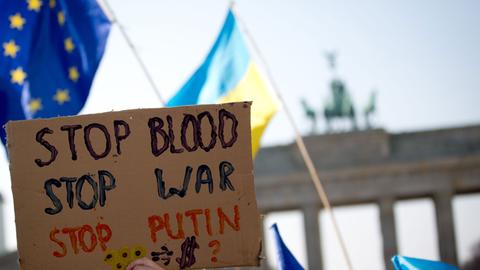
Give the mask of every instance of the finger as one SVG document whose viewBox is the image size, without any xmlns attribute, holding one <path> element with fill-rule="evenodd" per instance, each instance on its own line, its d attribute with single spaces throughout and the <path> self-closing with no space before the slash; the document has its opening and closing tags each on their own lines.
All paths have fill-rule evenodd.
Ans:
<svg viewBox="0 0 480 270">
<path fill-rule="evenodd" d="M 149 258 L 143 257 L 145 258 L 138 259 L 134 261 L 127 266 L 127 270 L 136 270 L 140 269 L 138 267 L 140 266 L 149 267 L 145 269 L 150 269 L 154 270 L 158 269 L 162 269 L 159 265 L 155 263 L 151 260 Z"/>
<path fill-rule="evenodd" d="M 132 262 L 127 266 L 126 270 L 133 270 L 135 268 L 139 269 L 138 268 L 137 266 L 143 266 L 144 264 L 144 260 L 145 262 L 144 258 L 140 258 L 142 259 L 138 259 Z"/>
<path fill-rule="evenodd" d="M 139 260 L 141 260 L 143 264 L 143 265 L 151 267 L 152 269 L 157 270 L 155 269 L 163 270 L 163 268 L 161 268 L 158 264 L 154 262 L 150 259 L 146 257 L 145 257 Z"/>
<path fill-rule="evenodd" d="M 144 265 L 140 265 L 139 266 L 135 266 L 135 267 L 131 269 L 133 270 L 153 270 L 149 267 L 143 266 Z"/>
</svg>

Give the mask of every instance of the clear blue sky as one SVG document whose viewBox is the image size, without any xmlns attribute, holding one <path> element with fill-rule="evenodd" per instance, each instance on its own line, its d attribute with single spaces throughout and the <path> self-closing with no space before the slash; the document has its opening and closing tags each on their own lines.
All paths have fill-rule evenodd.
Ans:
<svg viewBox="0 0 480 270">
<path fill-rule="evenodd" d="M 393 132 L 476 124 L 480 124 L 480 28 L 480 1 L 417 1 L 413 0 L 397 1 L 366 0 L 362 1 L 320 1 L 238 0 L 237 5 L 238 12 L 250 30 L 271 68 L 276 81 L 302 131 L 306 133 L 310 125 L 303 115 L 299 100 L 305 96 L 319 111 L 329 93 L 328 82 L 331 77 L 324 55 L 325 51 L 334 49 L 339 53 L 338 64 L 340 76 L 345 79 L 358 111 L 365 106 L 372 87 L 378 89 L 378 110 L 375 120 L 377 125 Z M 217 34 L 225 16 L 229 1 L 209 0 L 196 1 L 172 0 L 167 1 L 149 0 L 138 1 L 108 0 L 134 41 L 164 96 L 168 98 L 179 88 L 203 60 Z M 133 108 L 160 107 L 156 98 L 118 30 L 114 26 L 104 59 L 97 74 L 89 99 L 83 113 L 90 113 Z M 292 142 L 293 133 L 284 114 L 280 110 L 267 130 L 263 140 L 264 145 Z M 7 227 L 10 232 L 14 226 L 7 162 L 1 154 L 0 173 L 2 193 L 6 198 L 8 220 Z M 477 197 L 460 215 L 469 224 L 480 224 L 478 215 L 465 215 L 480 205 Z M 464 239 L 480 237 L 472 227 L 464 226 L 466 233 Z M 345 230 L 353 235 L 359 231 L 348 227 L 348 215 L 344 215 L 346 220 Z M 15 237 L 10 233 L 6 236 L 10 247 L 14 245 Z M 463 256 L 473 240 L 460 246 Z M 301 242 L 292 242 L 294 249 L 301 253 Z M 382 264 L 377 261 L 369 265 L 376 270 Z M 297 219 L 291 217 L 282 220 L 287 224 Z M 375 258 L 380 259 L 377 245 L 370 248 L 377 251 Z M 372 223 L 367 222 L 362 227 L 372 229 Z M 323 119 L 319 127 L 324 128 Z M 429 215 L 427 223 L 432 223 Z M 431 244 L 425 246 L 431 249 Z"/>
<path fill-rule="evenodd" d="M 340 76 L 345 79 L 358 111 L 365 106 L 372 88 L 378 89 L 378 109 L 376 124 L 394 132 L 480 123 L 480 112 L 477 103 L 480 98 L 480 51 L 480 15 L 480 1 L 407 1 L 389 2 L 372 0 L 363 1 L 237 1 L 238 11 L 252 33 L 272 70 L 274 77 L 303 131 L 310 128 L 298 101 L 302 97 L 308 98 L 313 106 L 320 110 L 329 93 L 328 82 L 331 77 L 324 55 L 325 51 L 335 49 L 339 54 L 338 63 Z M 202 61 L 211 46 L 224 18 L 229 1 L 138 1 L 134 4 L 127 1 L 111 0 L 111 4 L 132 37 L 166 98 L 170 97 L 183 83 Z M 105 58 L 100 70 L 89 101 L 84 112 L 93 112 L 123 108 L 151 107 L 158 106 L 156 100 L 118 32 L 114 29 Z M 283 113 L 278 113 L 263 139 L 266 144 L 290 142 L 293 134 L 286 124 L 286 118 Z"/>
</svg>

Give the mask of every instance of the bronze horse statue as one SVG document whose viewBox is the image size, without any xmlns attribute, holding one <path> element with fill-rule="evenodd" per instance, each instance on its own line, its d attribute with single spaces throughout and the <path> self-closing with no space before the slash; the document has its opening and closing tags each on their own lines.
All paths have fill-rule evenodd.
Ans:
<svg viewBox="0 0 480 270">
<path fill-rule="evenodd" d="M 317 130 L 317 114 L 315 110 L 310 106 L 306 100 L 307 99 L 302 98 L 301 100 L 301 104 L 303 108 L 304 112 L 306 116 L 312 123 L 311 130 L 310 134 L 315 134 Z"/>
</svg>

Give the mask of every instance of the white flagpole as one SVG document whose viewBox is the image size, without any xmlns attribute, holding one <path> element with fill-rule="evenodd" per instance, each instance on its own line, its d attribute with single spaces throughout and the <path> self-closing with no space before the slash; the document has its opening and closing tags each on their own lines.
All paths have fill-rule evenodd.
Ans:
<svg viewBox="0 0 480 270">
<path fill-rule="evenodd" d="M 116 16 L 113 10 L 107 0 L 99 0 L 100 5 L 104 11 L 106 15 L 112 23 L 117 25 L 123 37 L 127 43 L 148 81 L 154 91 L 155 94 L 163 107 L 166 103 L 161 94 L 160 91 L 146 65 L 140 56 L 133 42 Z"/>
<path fill-rule="evenodd" d="M 231 2 L 230 7 L 238 21 L 243 31 L 247 37 L 265 70 L 268 79 L 273 88 L 273 91 L 283 107 L 288 119 L 294 130 L 296 143 L 300 151 L 302 157 L 309 172 L 312 181 L 315 187 L 321 201 L 333 225 L 336 237 L 341 247 L 342 253 L 349 270 L 353 269 L 351 261 L 345 242 L 341 233 L 326 192 L 311 158 L 305 145 L 302 137 L 291 113 L 275 81 L 267 63 L 255 41 L 249 31 L 246 25 L 239 15 L 235 8 L 234 2 Z"/>
</svg>

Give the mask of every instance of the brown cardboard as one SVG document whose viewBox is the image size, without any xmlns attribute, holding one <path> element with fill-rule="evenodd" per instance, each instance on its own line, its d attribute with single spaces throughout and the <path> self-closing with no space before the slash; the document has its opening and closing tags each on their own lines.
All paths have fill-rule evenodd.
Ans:
<svg viewBox="0 0 480 270">
<path fill-rule="evenodd" d="M 261 237 L 259 219 L 255 196 L 252 169 L 250 120 L 250 102 L 157 109 L 132 110 L 71 117 L 9 122 L 7 126 L 8 145 L 15 209 L 18 245 L 21 269 L 62 269 L 122 269 L 136 257 L 145 256 L 158 259 L 157 263 L 166 269 L 193 268 L 204 268 L 234 266 L 254 266 L 259 264 L 258 257 L 261 247 Z M 166 195 L 172 187 L 181 190 L 187 165 L 192 168 L 191 176 L 186 195 L 182 197 L 175 195 L 165 199 L 159 195 L 155 168 L 161 169 Z M 157 144 L 160 149 L 165 136 L 175 143 L 158 156 L 153 155 L 149 120 L 155 117 L 163 120 L 163 133 L 153 133 L 158 139 Z M 216 144 L 212 149 L 207 149 L 212 137 L 208 115 L 201 118 L 201 143 L 196 150 L 193 132 L 195 122 L 209 112 L 217 131 Z M 198 194 L 196 190 L 197 172 L 201 164 L 206 165 L 211 171 L 213 192 L 209 193 L 209 183 L 201 184 Z M 55 160 L 48 165 L 44 165 L 52 156 L 46 142 L 54 146 L 57 151 Z M 188 151 L 182 144 L 181 126 L 184 119 L 187 124 L 184 134 L 185 142 L 192 152 Z M 73 191 L 72 209 L 68 203 L 67 194 L 69 180 Z M 111 146 L 108 153 L 107 140 L 101 129 L 103 124 L 110 137 Z M 72 145 L 76 151 L 76 161 L 70 146 L 68 133 L 75 134 Z M 96 205 L 91 209 L 87 209 L 94 199 L 94 185 L 98 188 Z M 57 213 L 59 207 L 54 205 L 55 195 L 64 208 Z M 238 121 L 238 127 L 233 127 L 233 117 L 224 116 L 230 112 Z M 224 121 L 224 132 L 219 132 L 221 125 L 219 118 L 220 113 Z M 223 190 L 220 186 L 221 170 L 225 176 Z M 87 142 L 91 143 L 94 156 L 88 152 Z M 183 233 L 179 232 L 178 220 L 182 220 Z M 120 120 L 128 124 L 130 132 L 128 136 L 124 125 Z M 170 115 L 173 135 L 168 133 Z M 224 161 L 229 162 L 234 169 L 223 163 L 220 171 L 219 164 Z M 238 137 L 230 144 L 233 134 L 235 129 Z M 113 189 L 110 174 L 114 176 L 116 185 Z M 50 198 L 47 191 L 50 186 L 54 196 Z M 202 180 L 208 178 L 203 166 Z M 39 131 L 49 129 L 42 137 Z M 80 190 L 82 204 L 77 201 Z M 184 149 L 182 153 L 172 153 L 180 149 Z M 118 128 L 115 136 L 114 122 Z M 62 177 L 75 177 L 78 179 L 67 179 Z M 193 250 L 194 259 L 189 256 Z"/>
</svg>

